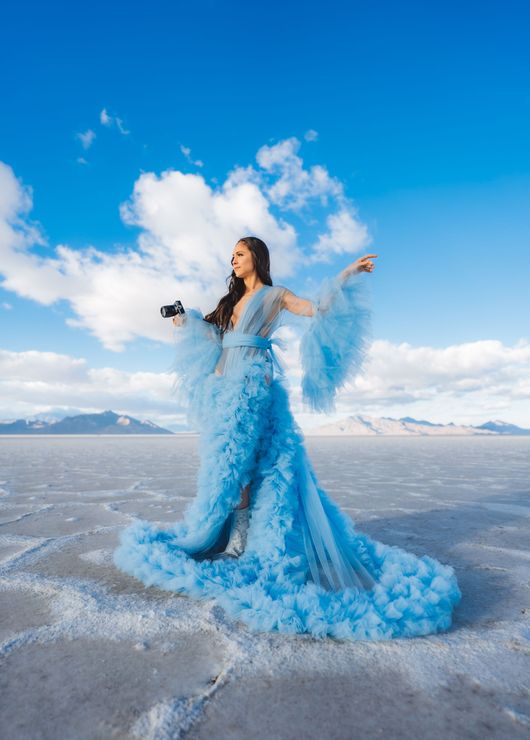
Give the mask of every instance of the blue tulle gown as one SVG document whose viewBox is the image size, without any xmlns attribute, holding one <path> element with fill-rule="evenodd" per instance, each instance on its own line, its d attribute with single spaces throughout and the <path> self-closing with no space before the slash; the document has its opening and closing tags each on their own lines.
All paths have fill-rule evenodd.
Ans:
<svg viewBox="0 0 530 740">
<path fill-rule="evenodd" d="M 303 436 L 290 411 L 288 395 L 271 336 L 283 320 L 282 297 L 286 289 L 280 286 L 263 286 L 246 302 L 237 325 L 223 334 L 196 310 L 188 310 L 185 326 L 175 328 L 176 353 L 174 389 L 179 399 L 187 398 L 190 421 L 200 433 L 201 444 L 197 494 L 184 513 L 183 520 L 163 529 L 141 519 L 123 531 L 114 558 L 118 567 L 149 585 L 197 598 L 216 600 L 230 616 L 242 621 L 252 630 L 299 633 L 355 640 L 376 640 L 424 635 L 449 629 L 453 609 L 461 596 L 453 568 L 427 556 L 419 557 L 402 549 L 375 541 L 356 529 L 354 522 L 320 487 L 304 446 Z M 336 390 L 359 369 L 366 349 L 369 318 L 360 274 L 346 278 L 326 279 L 315 302 L 316 314 L 303 320 L 308 323 L 301 341 L 302 389 L 304 400 L 315 410 L 332 410 Z M 239 504 L 242 487 L 250 483 L 250 520 L 245 551 L 239 558 L 212 557 L 224 550 L 233 510 Z"/>
</svg>

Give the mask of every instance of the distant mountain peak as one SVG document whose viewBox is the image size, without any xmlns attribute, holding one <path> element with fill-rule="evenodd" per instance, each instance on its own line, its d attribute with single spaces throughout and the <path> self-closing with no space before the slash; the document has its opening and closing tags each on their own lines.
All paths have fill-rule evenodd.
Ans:
<svg viewBox="0 0 530 740">
<path fill-rule="evenodd" d="M 411 417 L 402 417 L 399 421 L 410 423 L 419 424 L 429 426 L 442 426 L 442 425 L 425 420 L 418 420 Z"/>
<path fill-rule="evenodd" d="M 530 430 L 522 428 L 516 425 L 500 420 L 496 420 L 494 421 L 489 421 L 477 428 L 491 431 L 500 434 L 507 434 L 521 436 L 525 436 L 530 434 Z"/>
</svg>

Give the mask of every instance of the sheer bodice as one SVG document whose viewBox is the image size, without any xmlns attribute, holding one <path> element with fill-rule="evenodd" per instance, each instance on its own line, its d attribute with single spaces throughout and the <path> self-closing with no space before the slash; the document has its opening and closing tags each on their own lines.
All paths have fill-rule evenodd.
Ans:
<svg viewBox="0 0 530 740">
<path fill-rule="evenodd" d="M 274 286 L 264 285 L 249 298 L 242 310 L 239 320 L 224 334 L 235 332 L 260 336 L 268 339 L 281 323 L 282 305 L 283 295 L 287 289 L 281 286 Z M 230 375 L 235 372 L 263 351 L 257 347 L 238 346 L 236 347 L 224 347 L 215 370 L 216 374 Z M 272 364 L 270 356 L 267 361 Z"/>
</svg>

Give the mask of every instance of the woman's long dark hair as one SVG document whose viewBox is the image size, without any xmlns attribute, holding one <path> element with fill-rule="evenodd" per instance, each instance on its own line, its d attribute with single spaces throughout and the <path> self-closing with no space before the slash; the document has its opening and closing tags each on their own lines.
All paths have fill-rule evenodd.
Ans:
<svg viewBox="0 0 530 740">
<path fill-rule="evenodd" d="M 233 270 L 231 274 L 227 279 L 228 285 L 228 293 L 220 299 L 218 305 L 214 311 L 204 317 L 204 320 L 217 325 L 223 333 L 228 329 L 232 315 L 234 307 L 245 293 L 245 284 L 243 279 L 236 276 Z M 262 283 L 273 286 L 272 280 L 270 276 L 270 259 L 268 247 L 260 238 L 250 236 L 239 239 L 236 244 L 243 243 L 247 246 L 252 255 L 253 261 L 258 277 Z"/>
</svg>

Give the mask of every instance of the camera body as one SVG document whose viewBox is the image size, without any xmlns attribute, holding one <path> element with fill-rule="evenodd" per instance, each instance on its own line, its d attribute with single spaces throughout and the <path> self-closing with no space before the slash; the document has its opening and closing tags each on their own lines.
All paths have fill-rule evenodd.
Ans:
<svg viewBox="0 0 530 740">
<path fill-rule="evenodd" d="M 183 305 L 180 300 L 176 300 L 173 304 L 162 306 L 160 310 L 161 314 L 163 318 L 169 318 L 177 315 L 181 315 L 185 314 L 185 311 Z"/>
</svg>

